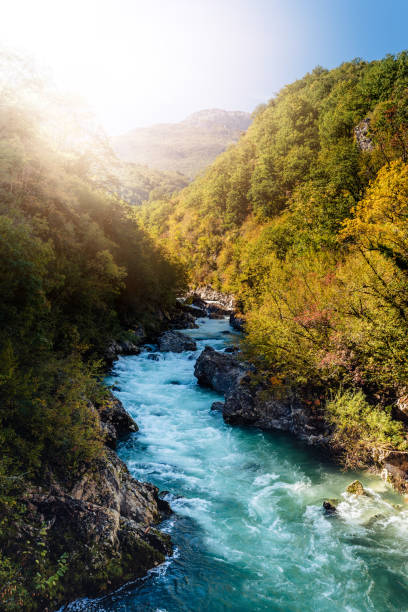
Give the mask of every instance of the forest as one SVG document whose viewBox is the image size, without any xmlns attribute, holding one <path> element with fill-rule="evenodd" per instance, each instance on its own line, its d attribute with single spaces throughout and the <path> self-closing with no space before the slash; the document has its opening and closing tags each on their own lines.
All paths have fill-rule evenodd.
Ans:
<svg viewBox="0 0 408 612">
<path fill-rule="evenodd" d="M 145 204 L 138 213 L 141 224 L 158 241 L 183 259 L 193 286 L 208 284 L 235 296 L 246 321 L 245 352 L 278 390 L 295 385 L 300 389 L 315 389 L 316 404 L 324 406 L 325 418 L 334 425 L 333 444 L 337 445 L 345 465 L 355 467 L 369 464 L 373 448 L 407 450 L 406 431 L 407 408 L 408 256 L 408 52 L 371 62 L 356 59 L 329 71 L 319 66 L 303 78 L 283 88 L 274 99 L 256 109 L 249 130 L 188 187 L 171 198 Z"/>
<path fill-rule="evenodd" d="M 25 507 L 20 501 L 21 494 L 33 484 L 41 483 L 49 469 L 62 481 L 75 478 L 83 468 L 105 452 L 97 415 L 92 405 L 103 400 L 107 392 L 103 384 L 105 350 L 110 340 L 123 337 L 131 338 L 136 325 L 154 326 L 157 310 L 173 305 L 175 298 L 184 287 L 184 271 L 138 225 L 134 208 L 110 193 L 101 185 L 99 168 L 104 164 L 102 141 L 57 99 L 46 83 L 16 56 L 1 56 L 0 160 L 0 389 L 0 609 L 35 609 L 35 597 L 45 593 L 52 594 L 64 569 L 64 559 L 49 560 L 42 538 L 24 542 L 24 553 L 15 544 L 15 538 L 24 522 Z M 6 77 L 12 71 L 14 86 Z"/>
<path fill-rule="evenodd" d="M 243 357 L 254 363 L 258 372 L 278 393 L 294 387 L 313 399 L 333 428 L 332 443 L 346 468 L 369 467 L 374 451 L 408 450 L 407 331 L 408 327 L 408 51 L 371 62 L 356 59 L 331 70 L 318 67 L 256 109 L 248 130 L 187 187 L 184 176 L 118 162 L 106 139 L 83 109 L 67 104 L 26 64 L 12 55 L 1 55 L 0 156 L 0 433 L 0 598 L 13 602 L 8 609 L 37 609 L 32 598 L 56 590 L 67 560 L 49 558 L 43 542 L 27 542 L 22 558 L 16 559 L 15 537 L 24 522 L 25 505 L 21 503 L 21 493 L 40 483 L 49 469 L 60 480 L 72 479 L 106 451 L 94 406 L 106 398 L 104 354 L 111 339 L 134 338 L 136 326 L 156 327 L 158 313 L 170 308 L 187 289 L 205 285 L 234 296 L 244 321 Z"/>
</svg>

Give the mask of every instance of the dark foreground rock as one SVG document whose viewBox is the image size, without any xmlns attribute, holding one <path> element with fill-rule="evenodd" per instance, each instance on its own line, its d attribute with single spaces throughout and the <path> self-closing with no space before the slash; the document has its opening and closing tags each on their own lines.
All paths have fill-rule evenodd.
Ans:
<svg viewBox="0 0 408 612">
<path fill-rule="evenodd" d="M 51 556 L 56 560 L 64 553 L 68 555 L 68 570 L 61 580 L 64 593 L 64 601 L 87 595 L 95 595 L 115 588 L 128 581 L 144 575 L 149 569 L 163 562 L 172 549 L 169 536 L 153 528 L 169 511 L 167 503 L 159 498 L 157 488 L 147 483 L 140 483 L 131 477 L 125 465 L 112 450 L 107 449 L 105 456 L 101 458 L 70 487 L 63 486 L 49 474 L 47 478 L 49 486 L 31 490 L 25 500 L 34 523 L 39 521 L 47 526 L 47 540 L 50 544 Z"/>
<path fill-rule="evenodd" d="M 232 355 L 215 351 L 211 346 L 206 346 L 200 355 L 195 365 L 194 373 L 200 385 L 212 388 L 218 392 L 227 395 L 250 370 L 249 366 L 241 363 L 235 358 Z"/>
<path fill-rule="evenodd" d="M 193 351 L 197 349 L 196 343 L 192 339 L 181 333 L 177 331 L 166 331 L 159 337 L 158 342 L 159 350 L 163 352 L 167 352 L 169 351 L 179 353 L 183 351 Z"/>
<path fill-rule="evenodd" d="M 145 575 L 148 570 L 162 563 L 172 550 L 170 537 L 156 529 L 155 525 L 171 512 L 168 503 L 159 497 L 159 491 L 153 484 L 136 481 L 130 474 L 126 466 L 111 448 L 106 448 L 103 454 L 80 472 L 74 479 L 57 477 L 50 469 L 43 475 L 41 486 L 33 486 L 25 492 L 21 502 L 27 507 L 23 524 L 15 542 L 16 550 L 24 550 L 25 542 L 41 537 L 50 559 L 55 565 L 63 554 L 67 556 L 67 571 L 60 579 L 61 593 L 53 603 L 57 605 L 82 596 L 95 596 L 116 588 L 128 581 Z M 95 408 L 99 415 L 103 434 L 109 431 L 107 442 L 111 447 L 118 437 L 137 430 L 137 425 L 113 395 L 105 403 Z"/>
</svg>

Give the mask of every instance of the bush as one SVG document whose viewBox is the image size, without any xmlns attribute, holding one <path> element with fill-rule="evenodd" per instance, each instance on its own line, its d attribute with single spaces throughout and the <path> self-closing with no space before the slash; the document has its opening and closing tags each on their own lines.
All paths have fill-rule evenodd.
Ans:
<svg viewBox="0 0 408 612">
<path fill-rule="evenodd" d="M 408 450 L 408 445 L 403 426 L 400 422 L 392 420 L 390 408 L 373 407 L 367 401 L 362 391 L 350 391 L 338 392 L 326 406 L 327 416 L 334 426 L 333 442 L 344 455 L 344 462 L 347 467 L 354 468 L 366 467 L 372 463 L 372 453 L 373 449 L 385 450 L 389 449 Z"/>
</svg>

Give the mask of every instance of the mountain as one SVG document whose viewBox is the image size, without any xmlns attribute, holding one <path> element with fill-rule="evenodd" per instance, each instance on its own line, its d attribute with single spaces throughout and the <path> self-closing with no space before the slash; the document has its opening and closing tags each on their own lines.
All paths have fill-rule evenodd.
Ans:
<svg viewBox="0 0 408 612">
<path fill-rule="evenodd" d="M 144 201 L 154 200 L 167 197 L 184 188 L 189 182 L 188 178 L 179 172 L 160 171 L 144 165 L 121 161 L 113 154 L 109 156 L 109 163 L 105 163 L 96 168 L 94 174 L 94 180 L 96 184 L 106 190 L 106 191 L 115 195 L 129 204 L 135 206 L 141 205 Z"/>
<path fill-rule="evenodd" d="M 210 109 L 194 113 L 181 122 L 173 124 L 160 124 L 145 128 L 136 129 L 112 139 L 112 145 L 118 157 L 124 161 L 147 165 L 155 169 L 182 173 L 192 178 L 207 166 L 232 143 L 236 142 L 240 136 L 249 126 L 251 122 L 251 117 L 249 113 L 238 111 L 228 111 L 217 109 Z"/>
</svg>

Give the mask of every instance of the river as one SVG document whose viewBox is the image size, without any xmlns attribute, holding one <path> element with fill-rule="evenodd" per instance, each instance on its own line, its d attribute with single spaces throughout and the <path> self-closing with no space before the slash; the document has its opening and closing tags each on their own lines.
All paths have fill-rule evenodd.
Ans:
<svg viewBox="0 0 408 612">
<path fill-rule="evenodd" d="M 222 398 L 213 392 L 199 387 L 193 374 L 195 360 L 206 344 L 221 350 L 235 339 L 227 320 L 199 319 L 199 329 L 183 331 L 198 341 L 197 353 L 163 353 L 158 362 L 148 359 L 148 352 L 119 359 L 108 382 L 120 388 L 116 394 L 139 425 L 140 431 L 121 443 L 118 452 L 135 478 L 151 482 L 169 493 L 166 497 L 175 513 L 160 526 L 171 535 L 175 550 L 173 556 L 142 579 L 98 600 L 82 600 L 70 605 L 69 610 L 133 612 L 271 611 L 282 612 L 369 611 L 408 611 L 408 509 L 397 510 L 394 506 L 403 500 L 378 478 L 365 474 L 346 474 L 319 459 L 315 452 L 288 436 L 227 426 L 221 414 L 210 410 L 212 402 Z M 370 497 L 357 497 L 344 494 L 345 487 L 357 476 L 369 490 Z M 337 515 L 328 517 L 321 508 L 324 497 L 342 498 Z"/>
</svg>

